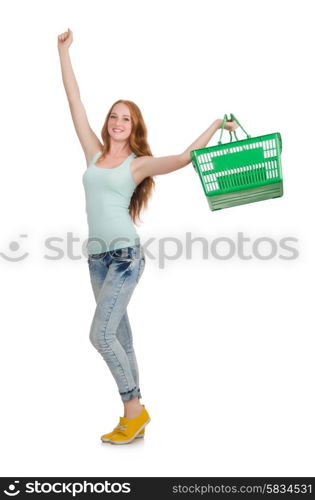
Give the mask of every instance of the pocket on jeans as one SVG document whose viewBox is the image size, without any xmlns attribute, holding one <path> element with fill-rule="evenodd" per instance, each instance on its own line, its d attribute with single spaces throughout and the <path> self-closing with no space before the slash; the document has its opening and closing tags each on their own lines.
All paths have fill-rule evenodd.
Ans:
<svg viewBox="0 0 315 500">
<path fill-rule="evenodd" d="M 102 252 L 104 253 L 96 254 L 88 254 L 87 262 L 90 264 L 93 260 L 99 260 L 103 257 L 106 252 Z"/>
<path fill-rule="evenodd" d="M 131 261 L 134 259 L 132 251 L 129 247 L 124 247 L 126 248 L 122 248 L 110 251 L 110 254 L 113 259 L 113 260 L 124 261 Z"/>
</svg>

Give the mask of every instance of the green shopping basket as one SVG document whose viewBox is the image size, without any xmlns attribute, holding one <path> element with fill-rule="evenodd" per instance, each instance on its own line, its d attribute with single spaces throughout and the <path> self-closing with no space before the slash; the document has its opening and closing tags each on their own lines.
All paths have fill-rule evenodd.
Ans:
<svg viewBox="0 0 315 500">
<path fill-rule="evenodd" d="M 280 156 L 282 149 L 282 142 L 280 133 L 274 133 L 252 138 L 247 133 L 232 113 L 229 121 L 225 113 L 222 124 L 220 138 L 217 146 L 194 150 L 190 152 L 192 164 L 199 175 L 209 206 L 212 211 L 235 206 L 283 196 L 283 182 Z M 225 122 L 235 120 L 247 136 L 247 138 L 239 141 L 234 130 L 236 141 L 232 142 L 232 132 L 230 131 L 230 143 L 221 144 L 221 139 Z"/>
</svg>

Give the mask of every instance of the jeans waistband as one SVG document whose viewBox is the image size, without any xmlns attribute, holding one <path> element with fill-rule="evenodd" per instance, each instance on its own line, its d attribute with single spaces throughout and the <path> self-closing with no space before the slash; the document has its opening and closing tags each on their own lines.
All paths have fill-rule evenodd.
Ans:
<svg viewBox="0 0 315 500">
<path fill-rule="evenodd" d="M 115 254 L 113 253 L 117 252 L 128 253 L 128 255 L 133 254 L 140 251 L 141 249 L 142 248 L 140 243 L 138 243 L 138 244 L 130 246 L 124 247 L 119 248 L 110 250 L 96 254 L 88 254 L 88 256 L 92 257 L 94 256 L 100 258 L 103 256 Z"/>
</svg>

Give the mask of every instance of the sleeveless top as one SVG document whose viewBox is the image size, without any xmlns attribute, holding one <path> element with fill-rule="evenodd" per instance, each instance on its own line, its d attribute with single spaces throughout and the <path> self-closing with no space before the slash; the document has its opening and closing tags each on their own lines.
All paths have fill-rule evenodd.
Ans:
<svg viewBox="0 0 315 500">
<path fill-rule="evenodd" d="M 134 226 L 130 215 L 128 209 L 133 192 L 137 185 L 133 179 L 131 172 L 130 165 L 133 158 L 137 156 L 132 152 L 119 166 L 112 168 L 107 168 L 97 167 L 95 163 L 102 153 L 98 152 L 92 159 L 82 178 L 85 192 L 87 221 L 89 230 L 89 236 L 87 246 L 88 254 L 97 254 L 108 251 L 135 245 L 140 243 L 140 238 Z"/>
</svg>

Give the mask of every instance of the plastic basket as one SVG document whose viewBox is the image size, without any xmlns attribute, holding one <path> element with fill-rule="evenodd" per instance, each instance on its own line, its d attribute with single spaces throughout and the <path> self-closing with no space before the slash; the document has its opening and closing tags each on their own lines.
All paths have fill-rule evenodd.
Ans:
<svg viewBox="0 0 315 500">
<path fill-rule="evenodd" d="M 232 113 L 229 121 L 235 120 L 248 137 L 239 141 L 234 130 L 236 141 L 232 142 L 232 134 L 230 130 L 230 143 L 221 144 L 221 139 L 227 115 L 224 116 L 218 145 L 201 149 L 194 150 L 190 152 L 192 164 L 199 175 L 209 206 L 212 211 L 283 196 L 283 184 L 281 162 L 282 140 L 279 132 L 252 138 L 247 133 Z"/>
</svg>

